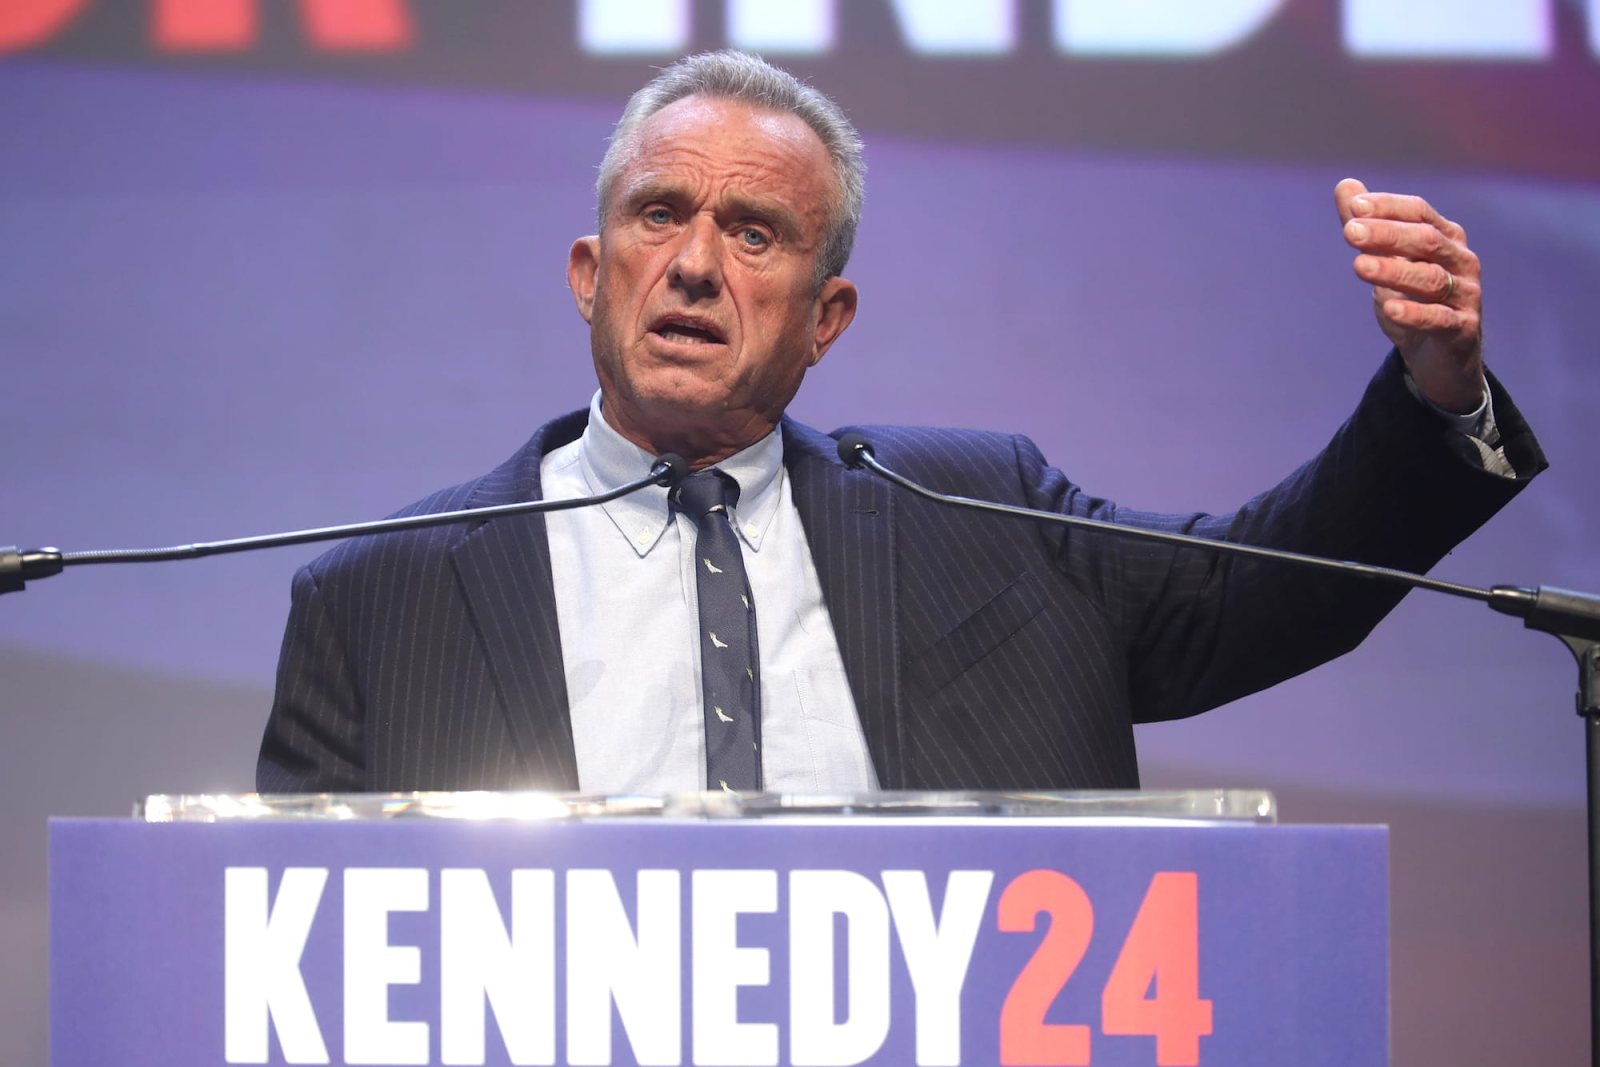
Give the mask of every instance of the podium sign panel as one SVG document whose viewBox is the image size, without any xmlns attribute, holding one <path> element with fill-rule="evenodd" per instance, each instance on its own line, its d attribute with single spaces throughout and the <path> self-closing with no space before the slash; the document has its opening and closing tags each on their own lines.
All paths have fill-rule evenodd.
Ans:
<svg viewBox="0 0 1600 1067">
<path fill-rule="evenodd" d="M 52 1060 L 59 1067 L 228 1064 L 939 1064 L 1246 1065 L 1387 1063 L 1387 836 L 1382 828 L 1292 827 L 1192 820 L 890 817 L 873 813 L 777 818 L 267 818 L 205 823 L 57 819 L 51 826 Z"/>
</svg>

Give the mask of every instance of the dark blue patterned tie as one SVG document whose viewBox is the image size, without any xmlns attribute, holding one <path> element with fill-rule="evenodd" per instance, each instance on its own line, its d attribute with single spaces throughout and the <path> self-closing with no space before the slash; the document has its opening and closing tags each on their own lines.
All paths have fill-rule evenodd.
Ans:
<svg viewBox="0 0 1600 1067">
<path fill-rule="evenodd" d="M 707 788 L 746 791 L 761 790 L 759 655 L 754 604 L 731 514 L 740 494 L 738 484 L 721 470 L 711 469 L 690 476 L 671 495 L 675 506 L 694 521 L 698 529 L 694 558 L 697 581 L 706 748 Z"/>
</svg>

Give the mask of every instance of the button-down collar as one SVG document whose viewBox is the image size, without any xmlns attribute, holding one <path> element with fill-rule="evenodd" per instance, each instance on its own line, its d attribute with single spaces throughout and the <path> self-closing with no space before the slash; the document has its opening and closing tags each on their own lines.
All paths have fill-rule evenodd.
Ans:
<svg viewBox="0 0 1600 1067">
<path fill-rule="evenodd" d="M 716 465 L 740 485 L 740 498 L 733 515 L 735 530 L 752 551 L 757 551 L 778 510 L 783 473 L 782 435 L 776 429 L 756 443 Z M 591 493 L 599 493 L 641 476 L 648 469 L 653 456 L 618 433 L 605 419 L 601 407 L 601 395 L 597 390 L 591 401 L 589 423 L 579 442 L 579 466 Z M 655 547 L 671 520 L 665 488 L 652 486 L 600 506 L 640 557 L 644 557 Z"/>
</svg>

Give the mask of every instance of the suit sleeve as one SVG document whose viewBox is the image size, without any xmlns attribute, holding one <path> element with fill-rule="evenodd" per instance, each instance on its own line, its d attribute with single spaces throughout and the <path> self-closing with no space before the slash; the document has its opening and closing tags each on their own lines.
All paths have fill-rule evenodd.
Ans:
<svg viewBox="0 0 1600 1067">
<path fill-rule="evenodd" d="M 1318 456 L 1232 514 L 1171 516 L 1137 512 L 1088 496 L 1027 448 L 1018 450 L 1020 468 L 1038 506 L 1104 520 L 1424 572 L 1511 499 L 1547 462 L 1522 417 L 1497 381 L 1489 377 L 1502 443 L 1516 477 L 1489 473 L 1464 437 L 1407 394 L 1399 355 L 1391 351 L 1354 413 Z M 1190 716 L 1289 678 L 1355 647 L 1403 596 L 1402 588 L 1292 566 L 1111 538 L 1090 532 L 1050 533 L 1061 569 L 1102 606 L 1126 652 L 1136 722 Z"/>
<path fill-rule="evenodd" d="M 336 628 L 312 570 L 306 566 L 295 575 L 291 591 L 291 607 L 279 661 L 275 694 L 257 764 L 256 783 L 259 793 L 283 793 L 361 791 L 366 785 L 362 704 Z"/>
</svg>

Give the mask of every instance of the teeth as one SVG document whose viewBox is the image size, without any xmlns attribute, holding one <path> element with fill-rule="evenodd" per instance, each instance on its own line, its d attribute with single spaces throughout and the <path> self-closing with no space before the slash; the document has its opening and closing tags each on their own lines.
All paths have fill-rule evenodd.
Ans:
<svg viewBox="0 0 1600 1067">
<path fill-rule="evenodd" d="M 659 335 L 666 339 L 681 343 L 697 344 L 714 343 L 710 338 L 697 334 L 689 334 L 680 332 L 669 327 L 658 330 Z"/>
</svg>

